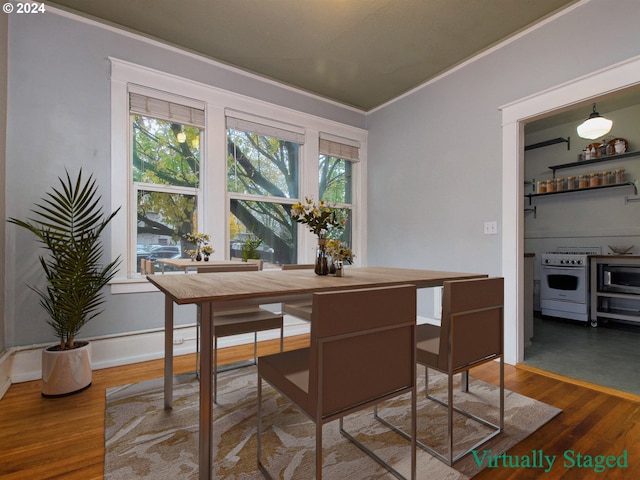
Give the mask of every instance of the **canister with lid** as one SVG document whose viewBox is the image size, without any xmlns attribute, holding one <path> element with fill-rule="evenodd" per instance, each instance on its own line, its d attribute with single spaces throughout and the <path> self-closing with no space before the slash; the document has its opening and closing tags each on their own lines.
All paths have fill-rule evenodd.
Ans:
<svg viewBox="0 0 640 480">
<path fill-rule="evenodd" d="M 589 176 L 585 174 L 582 174 L 578 176 L 578 187 L 581 188 L 585 188 L 589 187 Z"/>
<path fill-rule="evenodd" d="M 547 181 L 547 193 L 556 191 L 556 180 L 554 179 L 552 179 Z"/>
<path fill-rule="evenodd" d="M 536 193 L 540 194 L 541 193 L 546 193 L 547 189 L 547 181 L 538 181 L 536 187 Z"/>
<path fill-rule="evenodd" d="M 616 169 L 615 172 L 615 182 L 618 183 L 624 183 L 625 181 L 625 169 Z"/>
<path fill-rule="evenodd" d="M 577 188 L 577 184 L 576 180 L 577 180 L 575 176 L 570 176 L 568 177 L 567 178 L 567 190 L 572 190 Z"/>
</svg>

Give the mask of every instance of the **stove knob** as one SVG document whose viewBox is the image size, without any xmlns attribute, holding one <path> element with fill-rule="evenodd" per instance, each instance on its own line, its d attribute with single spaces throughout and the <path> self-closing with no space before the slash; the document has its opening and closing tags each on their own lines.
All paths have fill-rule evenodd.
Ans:
<svg viewBox="0 0 640 480">
<path fill-rule="evenodd" d="M 578 260 L 575 262 L 579 265 L 581 265 L 583 263 L 582 260 Z"/>
</svg>

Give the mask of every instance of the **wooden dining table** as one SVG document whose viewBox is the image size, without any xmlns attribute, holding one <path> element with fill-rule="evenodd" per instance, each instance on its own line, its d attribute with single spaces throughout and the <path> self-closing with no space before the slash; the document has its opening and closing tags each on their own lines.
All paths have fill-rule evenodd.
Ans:
<svg viewBox="0 0 640 480">
<path fill-rule="evenodd" d="M 210 479 L 212 460 L 212 444 L 213 395 L 212 374 L 213 312 L 219 308 L 238 307 L 307 299 L 312 293 L 411 284 L 419 288 L 441 287 L 445 281 L 487 277 L 481 274 L 383 267 L 347 268 L 345 276 L 316 275 L 313 270 L 267 270 L 251 272 L 234 272 L 204 273 L 196 275 L 150 275 L 146 278 L 165 295 L 165 342 L 164 373 L 164 409 L 171 409 L 173 401 L 173 317 L 174 305 L 197 304 L 201 309 L 201 338 L 206 339 L 201 346 L 201 368 L 199 398 L 199 480 Z"/>
</svg>

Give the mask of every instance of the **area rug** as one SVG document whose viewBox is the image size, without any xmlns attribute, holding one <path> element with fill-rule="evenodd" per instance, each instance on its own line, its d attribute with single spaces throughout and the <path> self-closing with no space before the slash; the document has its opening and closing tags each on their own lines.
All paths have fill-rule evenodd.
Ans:
<svg viewBox="0 0 640 480">
<path fill-rule="evenodd" d="M 166 412 L 163 407 L 163 379 L 157 379 L 110 389 L 106 392 L 105 439 L 105 480 L 157 480 L 196 479 L 198 475 L 198 383 L 193 373 L 174 377 L 174 408 Z M 218 405 L 214 406 L 213 434 L 214 450 L 212 478 L 234 480 L 264 479 L 256 466 L 257 376 L 255 366 L 218 374 Z M 314 424 L 282 396 L 263 382 L 263 453 L 267 467 L 275 478 L 297 480 L 314 478 Z M 559 409 L 510 391 L 505 391 L 505 431 L 478 449 L 477 457 L 471 454 L 456 462 L 453 469 L 419 448 L 417 455 L 417 478 L 422 479 L 466 480 L 487 466 L 480 459 L 486 449 L 494 456 L 506 451 L 560 413 Z M 324 477 L 328 479 L 385 479 L 393 477 L 338 432 L 338 421 L 325 425 L 323 432 Z M 371 409 L 346 417 L 344 428 L 408 477 L 410 450 L 408 441 L 375 420 Z M 446 438 L 446 408 L 424 398 L 424 375 L 420 375 L 418 385 L 418 431 L 420 440 L 444 452 Z M 454 404 L 498 422 L 498 388 L 471 378 L 469 393 L 463 393 L 457 386 Z M 455 415 L 455 451 L 487 433 L 486 428 L 461 415 Z M 403 396 L 380 405 L 379 415 L 401 426 L 407 426 L 410 396 Z M 430 393 L 444 397 L 446 393 L 446 376 L 430 373 Z"/>
</svg>

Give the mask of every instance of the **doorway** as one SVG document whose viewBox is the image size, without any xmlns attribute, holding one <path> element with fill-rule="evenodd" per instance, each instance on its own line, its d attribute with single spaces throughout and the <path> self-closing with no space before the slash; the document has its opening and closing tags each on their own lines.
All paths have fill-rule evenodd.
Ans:
<svg viewBox="0 0 640 480">
<path fill-rule="evenodd" d="M 503 275 L 505 279 L 505 318 L 512 319 L 505 324 L 505 361 L 515 364 L 524 360 L 524 215 L 523 203 L 524 193 L 524 127 L 526 123 L 579 107 L 589 105 L 596 100 L 640 85 L 640 57 L 636 57 L 587 76 L 501 107 L 503 124 L 503 155 L 502 216 L 504 225 L 502 237 L 502 255 Z"/>
</svg>

